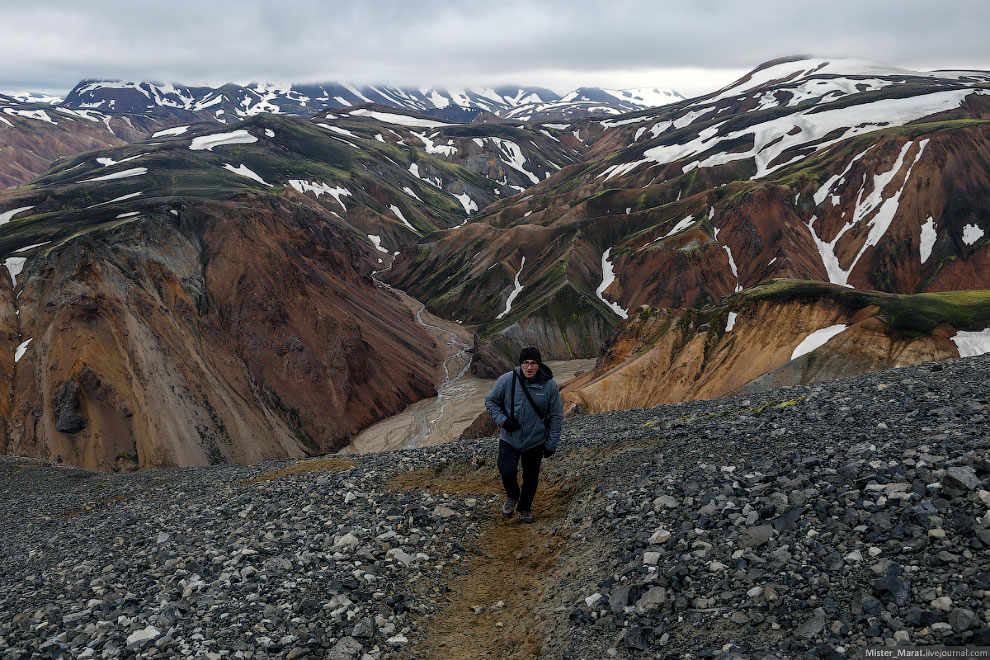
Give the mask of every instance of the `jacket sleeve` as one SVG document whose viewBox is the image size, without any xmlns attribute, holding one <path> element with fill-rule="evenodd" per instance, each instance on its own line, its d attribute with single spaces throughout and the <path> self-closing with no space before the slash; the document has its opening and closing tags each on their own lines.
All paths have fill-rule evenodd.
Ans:
<svg viewBox="0 0 990 660">
<path fill-rule="evenodd" d="M 504 424 L 508 417 L 507 415 L 505 397 L 506 391 L 504 378 L 500 377 L 495 383 L 485 399 L 485 406 L 488 413 L 495 424 L 500 427 Z"/>
<path fill-rule="evenodd" d="M 546 444 L 546 448 L 551 451 L 555 451 L 561 435 L 563 418 L 563 410 L 562 399 L 556 382 L 552 380 L 554 387 L 550 400 L 548 414 L 550 423 L 549 432 L 549 437 Z"/>
</svg>

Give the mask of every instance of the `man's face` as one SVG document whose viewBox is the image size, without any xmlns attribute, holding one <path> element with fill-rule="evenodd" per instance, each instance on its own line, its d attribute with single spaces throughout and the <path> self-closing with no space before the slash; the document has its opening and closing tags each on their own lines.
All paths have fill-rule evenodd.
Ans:
<svg viewBox="0 0 990 660">
<path fill-rule="evenodd" d="M 523 374 L 527 379 L 531 379 L 535 376 L 537 372 L 539 367 L 539 363 L 535 361 L 531 360 L 526 360 L 521 363 L 521 369 Z"/>
</svg>

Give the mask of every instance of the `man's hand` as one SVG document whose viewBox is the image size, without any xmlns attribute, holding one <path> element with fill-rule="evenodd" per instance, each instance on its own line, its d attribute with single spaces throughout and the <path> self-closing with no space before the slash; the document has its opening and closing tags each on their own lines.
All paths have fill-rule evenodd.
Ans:
<svg viewBox="0 0 990 660">
<path fill-rule="evenodd" d="M 544 452 L 543 454 L 544 458 L 548 459 L 552 457 L 553 457 L 556 452 L 556 450 L 552 450 L 544 448 Z"/>
<path fill-rule="evenodd" d="M 506 430 L 508 432 L 513 432 L 519 429 L 520 425 L 518 421 L 512 418 L 508 418 L 502 425 L 502 429 Z"/>
</svg>

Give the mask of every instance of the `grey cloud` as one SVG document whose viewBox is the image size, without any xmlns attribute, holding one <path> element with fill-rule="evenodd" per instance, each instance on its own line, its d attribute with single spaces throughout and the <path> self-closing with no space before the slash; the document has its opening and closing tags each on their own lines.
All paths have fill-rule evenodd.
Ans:
<svg viewBox="0 0 990 660">
<path fill-rule="evenodd" d="M 30 4 L 0 1 L 4 19 L 0 29 L 0 88 L 66 89 L 83 77 L 101 77 L 185 82 L 342 80 L 369 83 L 477 85 L 517 78 L 558 89 L 558 81 L 584 74 L 597 80 L 615 71 L 656 75 L 657 70 L 688 67 L 743 71 L 769 59 L 793 54 L 862 57 L 900 66 L 990 68 L 990 58 L 982 31 L 990 18 L 990 4 L 975 0 L 963 0 L 939 7 L 902 0 L 837 0 L 827 4 L 774 0 L 746 2 L 718 0 L 672 3 L 638 0 L 457 2 L 449 0 L 334 2 L 287 0 L 279 3 L 243 0 L 149 2 L 36 0 Z M 534 71 L 546 72 L 547 80 L 531 80 Z M 644 79 L 641 84 L 665 84 Z"/>
</svg>

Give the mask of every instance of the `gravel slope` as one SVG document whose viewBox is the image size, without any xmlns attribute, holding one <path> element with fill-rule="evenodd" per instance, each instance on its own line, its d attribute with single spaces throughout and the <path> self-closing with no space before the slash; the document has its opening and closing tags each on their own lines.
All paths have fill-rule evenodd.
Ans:
<svg viewBox="0 0 990 660">
<path fill-rule="evenodd" d="M 532 527 L 500 519 L 493 438 L 415 450 L 274 464 L 164 470 L 114 476 L 12 457 L 1 457 L 0 658 L 361 658 L 848 657 L 866 645 L 990 644 L 990 479 L 987 387 L 990 355 L 754 395 L 573 418 L 566 422 L 561 451 L 547 464 Z"/>
</svg>

